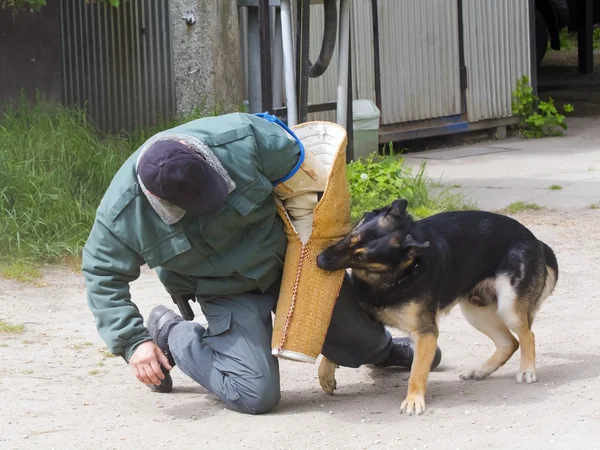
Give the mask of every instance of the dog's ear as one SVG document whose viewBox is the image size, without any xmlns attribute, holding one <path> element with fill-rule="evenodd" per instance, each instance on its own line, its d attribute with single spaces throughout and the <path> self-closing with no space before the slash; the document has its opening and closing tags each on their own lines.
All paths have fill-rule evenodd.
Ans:
<svg viewBox="0 0 600 450">
<path fill-rule="evenodd" d="M 405 199 L 398 199 L 393 202 L 390 207 L 387 213 L 397 218 L 401 217 L 406 211 L 408 205 L 408 201 Z"/>
<path fill-rule="evenodd" d="M 419 242 L 414 239 L 411 234 L 407 234 L 402 244 L 402 248 L 405 249 L 408 258 L 411 263 L 418 254 L 419 254 L 419 250 L 425 248 L 429 247 L 430 243 L 427 241 L 423 242 Z"/>
</svg>

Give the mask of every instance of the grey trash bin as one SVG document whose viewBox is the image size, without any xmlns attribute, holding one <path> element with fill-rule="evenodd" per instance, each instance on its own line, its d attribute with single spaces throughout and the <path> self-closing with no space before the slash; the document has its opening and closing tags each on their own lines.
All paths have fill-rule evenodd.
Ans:
<svg viewBox="0 0 600 450">
<path fill-rule="evenodd" d="M 365 99 L 358 99 L 353 101 L 353 127 L 354 149 L 354 160 L 361 158 L 367 157 L 377 152 L 379 140 L 379 126 L 380 112 L 376 105 L 371 100 Z"/>
</svg>

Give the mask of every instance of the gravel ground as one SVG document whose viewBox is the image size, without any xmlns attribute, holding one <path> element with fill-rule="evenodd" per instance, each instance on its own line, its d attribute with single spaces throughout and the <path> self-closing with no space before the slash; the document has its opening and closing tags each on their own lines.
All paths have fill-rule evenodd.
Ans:
<svg viewBox="0 0 600 450">
<path fill-rule="evenodd" d="M 497 448 L 550 448 L 590 449 L 600 446 L 600 378 L 598 286 L 597 268 L 600 262 L 600 210 L 584 210 L 572 212 L 538 211 L 515 216 L 556 250 L 561 272 L 558 287 L 542 308 L 534 325 L 537 342 L 538 384 L 518 385 L 513 378 L 519 362 L 516 356 L 488 380 L 477 382 L 460 381 L 458 373 L 490 356 L 493 344 L 484 336 L 469 326 L 456 309 L 441 324 L 440 346 L 445 354 L 441 366 L 430 375 L 425 416 L 408 417 L 398 413 L 405 394 L 409 372 L 400 370 L 340 369 L 337 374 L 338 390 L 331 398 L 321 392 L 316 375 L 317 366 L 282 361 L 282 402 L 272 413 L 260 416 L 241 415 L 225 409 L 217 399 L 174 369 L 175 391 L 171 394 L 154 394 L 138 382 L 121 359 L 106 357 L 86 305 L 81 275 L 59 269 L 47 269 L 40 287 L 0 279 L 0 320 L 26 324 L 24 333 L 0 338 L 0 448 L 13 449 L 89 448 L 98 449 L 143 449 L 169 446 L 202 448 L 244 449 L 337 449 L 438 448 L 442 449 Z M 142 277 L 133 285 L 133 296 L 145 317 L 155 304 L 171 304 L 153 272 L 144 269 Z"/>
</svg>

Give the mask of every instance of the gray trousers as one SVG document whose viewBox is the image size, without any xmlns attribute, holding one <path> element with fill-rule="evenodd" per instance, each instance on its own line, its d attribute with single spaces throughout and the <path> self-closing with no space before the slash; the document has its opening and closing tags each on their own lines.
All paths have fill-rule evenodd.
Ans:
<svg viewBox="0 0 600 450">
<path fill-rule="evenodd" d="M 175 326 L 170 333 L 168 340 L 170 350 L 179 369 L 218 397 L 232 409 L 243 413 L 256 414 L 267 412 L 280 402 L 280 380 L 278 359 L 271 355 L 272 313 L 276 307 L 279 286 L 265 293 L 244 293 L 200 301 L 201 308 L 208 322 L 207 328 L 196 322 L 183 322 Z M 332 317 L 322 354 L 341 366 L 356 368 L 364 364 L 375 364 L 386 358 L 392 346 L 392 339 L 388 331 L 360 309 L 348 279 L 343 284 Z"/>
</svg>

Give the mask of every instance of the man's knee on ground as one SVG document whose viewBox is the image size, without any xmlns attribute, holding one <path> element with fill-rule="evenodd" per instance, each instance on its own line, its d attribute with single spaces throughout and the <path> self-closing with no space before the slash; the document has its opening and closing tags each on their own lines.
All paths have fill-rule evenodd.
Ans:
<svg viewBox="0 0 600 450">
<path fill-rule="evenodd" d="M 281 393 L 278 378 L 277 380 L 262 378 L 257 380 L 249 386 L 243 388 L 238 391 L 240 398 L 237 405 L 241 412 L 248 414 L 260 414 L 267 413 L 279 404 L 281 397 Z"/>
</svg>

